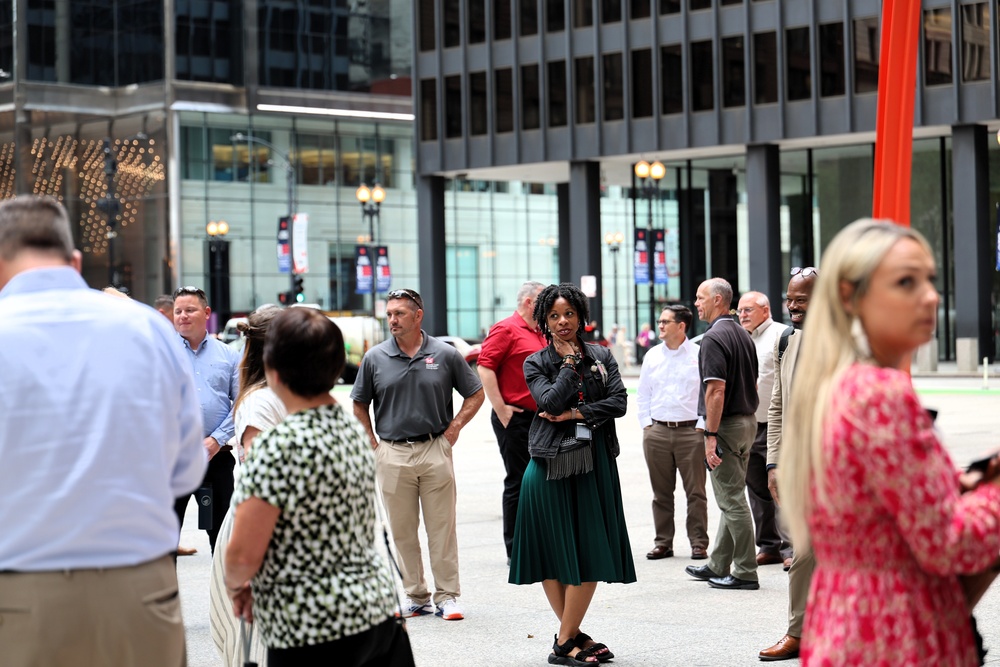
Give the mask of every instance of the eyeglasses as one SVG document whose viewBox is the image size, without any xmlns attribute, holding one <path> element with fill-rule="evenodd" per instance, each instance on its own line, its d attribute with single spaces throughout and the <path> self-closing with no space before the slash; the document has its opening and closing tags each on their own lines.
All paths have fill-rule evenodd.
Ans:
<svg viewBox="0 0 1000 667">
<path fill-rule="evenodd" d="M 818 275 L 818 270 L 814 267 L 795 267 L 791 269 L 790 276 L 800 275 L 805 278 L 814 275 Z"/>
<path fill-rule="evenodd" d="M 404 298 L 413 301 L 421 311 L 424 308 L 422 298 L 416 291 L 408 289 L 396 289 L 398 290 L 393 290 L 388 293 L 388 299 L 397 299 Z"/>
<path fill-rule="evenodd" d="M 737 314 L 750 314 L 756 310 L 756 307 L 745 307 L 743 308 L 739 308 L 736 310 Z"/>
<path fill-rule="evenodd" d="M 661 319 L 657 321 L 657 324 L 661 326 L 672 323 L 677 323 L 677 321 L 675 320 L 671 320 Z"/>
<path fill-rule="evenodd" d="M 201 289 L 193 286 L 185 286 L 174 290 L 173 297 L 175 299 L 180 296 L 191 296 L 189 295 L 197 296 L 203 300 L 207 300 L 205 292 Z"/>
</svg>

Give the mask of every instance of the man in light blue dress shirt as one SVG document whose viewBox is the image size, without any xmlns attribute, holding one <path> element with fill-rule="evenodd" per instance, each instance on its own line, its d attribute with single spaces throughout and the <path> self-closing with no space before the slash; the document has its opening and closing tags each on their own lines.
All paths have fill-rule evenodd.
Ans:
<svg viewBox="0 0 1000 667">
<path fill-rule="evenodd" d="M 172 553 L 177 540 L 177 522 L 171 507 L 175 498 L 196 488 L 204 474 L 207 459 L 202 446 L 202 421 L 193 376 L 168 321 L 150 307 L 89 289 L 80 275 L 81 255 L 74 250 L 66 211 L 55 199 L 21 196 L 0 205 L 0 402 L 0 650 L 0 662 L 6 667 L 33 665 L 144 665 L 178 667 L 184 662 L 184 632 Z"/>
<path fill-rule="evenodd" d="M 181 287 L 174 292 L 174 326 L 180 337 L 180 343 L 193 368 L 198 398 L 202 411 L 204 430 L 203 444 L 209 458 L 209 465 L 202 486 L 212 488 L 212 527 L 206 530 L 213 554 L 218 533 L 229 507 L 234 487 L 234 475 L 235 459 L 232 453 L 232 446 L 228 444 L 234 433 L 232 407 L 238 393 L 239 383 L 239 352 L 207 334 L 207 323 L 211 312 L 204 291 L 196 287 Z M 182 526 L 190 493 L 176 499 L 175 508 L 179 521 Z"/>
</svg>

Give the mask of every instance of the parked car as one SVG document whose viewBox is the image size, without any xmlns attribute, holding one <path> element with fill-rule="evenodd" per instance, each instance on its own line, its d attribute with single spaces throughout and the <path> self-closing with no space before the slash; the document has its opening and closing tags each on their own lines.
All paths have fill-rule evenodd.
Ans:
<svg viewBox="0 0 1000 667">
<path fill-rule="evenodd" d="M 481 344 L 471 344 L 459 337 L 453 336 L 438 336 L 438 340 L 446 343 L 456 348 L 460 354 L 462 354 L 465 359 L 470 366 L 476 366 L 481 349 Z"/>
</svg>

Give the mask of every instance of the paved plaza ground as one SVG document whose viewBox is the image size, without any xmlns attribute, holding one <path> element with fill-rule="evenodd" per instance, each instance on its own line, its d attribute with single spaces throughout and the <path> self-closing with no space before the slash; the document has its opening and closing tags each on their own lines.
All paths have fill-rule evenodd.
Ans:
<svg viewBox="0 0 1000 667">
<path fill-rule="evenodd" d="M 634 390 L 630 392 L 628 414 L 617 422 L 623 452 L 618 460 L 626 515 L 638 582 L 630 585 L 600 585 L 583 627 L 590 634 L 609 645 L 617 656 L 612 664 L 634 666 L 736 666 L 760 664 L 756 652 L 781 638 L 786 627 L 787 575 L 778 564 L 761 568 L 759 591 L 721 591 L 689 578 L 682 570 L 691 563 L 681 514 L 677 523 L 676 557 L 653 562 L 643 556 L 652 546 L 651 492 L 642 451 Z M 447 622 L 433 616 L 412 619 L 409 626 L 417 664 L 432 667 L 545 665 L 557 624 L 539 586 L 509 586 L 500 517 L 503 469 L 485 406 L 462 434 L 454 452 L 458 489 L 458 528 L 465 621 Z M 925 405 L 940 410 L 938 425 L 957 464 L 964 464 L 1000 446 L 1000 379 L 991 379 L 992 388 L 983 390 L 983 378 L 934 376 L 914 378 Z M 178 567 L 191 667 L 207 667 L 221 664 L 210 636 L 208 621 L 208 586 L 211 561 L 206 535 L 198 530 L 194 503 L 190 504 L 181 543 L 199 548 L 197 555 L 180 559 Z M 990 652 L 988 664 L 1000 664 L 1000 589 L 997 585 L 981 602 L 976 612 Z M 714 540 L 719 514 L 709 488 L 710 534 Z M 678 480 L 677 507 L 683 513 L 684 497 Z M 348 406 L 348 393 L 340 388 L 335 396 Z M 629 376 L 625 384 L 634 389 L 638 379 Z"/>
</svg>

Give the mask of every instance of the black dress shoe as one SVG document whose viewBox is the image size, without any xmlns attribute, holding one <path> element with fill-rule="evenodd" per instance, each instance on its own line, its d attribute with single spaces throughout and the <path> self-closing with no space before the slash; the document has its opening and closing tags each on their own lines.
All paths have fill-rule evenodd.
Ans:
<svg viewBox="0 0 1000 667">
<path fill-rule="evenodd" d="M 756 590 L 760 588 L 758 581 L 745 580 L 737 578 L 731 575 L 723 577 L 715 577 L 708 580 L 709 586 L 714 588 L 734 590 Z"/>
<path fill-rule="evenodd" d="M 695 578 L 703 581 L 707 581 L 714 578 L 720 578 L 720 575 L 712 571 L 707 565 L 703 566 L 692 566 L 694 565 L 685 567 L 685 572 Z"/>
<path fill-rule="evenodd" d="M 674 557 L 673 550 L 660 545 L 654 547 L 651 551 L 646 554 L 646 558 L 650 560 L 655 560 Z"/>
</svg>

